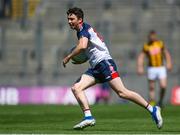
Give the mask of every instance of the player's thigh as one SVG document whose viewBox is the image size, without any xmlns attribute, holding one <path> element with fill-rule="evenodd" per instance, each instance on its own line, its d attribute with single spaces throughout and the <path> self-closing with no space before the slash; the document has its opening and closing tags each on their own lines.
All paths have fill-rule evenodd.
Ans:
<svg viewBox="0 0 180 135">
<path fill-rule="evenodd" d="M 83 74 L 76 82 L 72 87 L 72 90 L 79 91 L 85 90 L 86 89 L 90 87 L 91 86 L 95 85 L 96 83 L 95 78 L 89 75 L 85 74 Z"/>
<path fill-rule="evenodd" d="M 147 72 L 147 76 L 148 80 L 154 80 L 158 77 L 157 76 L 156 68 L 152 67 L 148 67 Z"/>
<path fill-rule="evenodd" d="M 126 90 L 127 92 L 127 90 L 124 85 L 120 77 L 117 77 L 117 78 L 110 80 L 109 83 L 110 87 L 117 93 L 124 93 Z"/>
<path fill-rule="evenodd" d="M 159 70 L 159 76 L 158 76 L 161 89 L 162 88 L 166 88 L 167 84 L 167 72 L 165 67 L 161 67 Z"/>
</svg>

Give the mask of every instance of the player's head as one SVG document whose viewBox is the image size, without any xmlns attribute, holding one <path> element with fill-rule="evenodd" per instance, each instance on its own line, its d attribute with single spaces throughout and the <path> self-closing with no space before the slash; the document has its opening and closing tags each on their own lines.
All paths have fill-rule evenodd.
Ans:
<svg viewBox="0 0 180 135">
<path fill-rule="evenodd" d="M 157 40 L 157 36 L 156 31 L 152 30 L 151 30 L 148 35 L 148 40 L 152 42 L 152 41 L 156 41 Z"/>
<path fill-rule="evenodd" d="M 82 9 L 75 7 L 68 9 L 67 14 L 68 21 L 69 25 L 72 29 L 74 29 L 78 30 L 80 25 L 83 23 L 84 14 L 82 10 Z"/>
</svg>

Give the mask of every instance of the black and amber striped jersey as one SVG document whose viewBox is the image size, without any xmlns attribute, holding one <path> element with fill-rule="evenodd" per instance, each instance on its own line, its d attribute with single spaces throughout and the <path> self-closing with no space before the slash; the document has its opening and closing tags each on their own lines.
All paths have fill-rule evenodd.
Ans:
<svg viewBox="0 0 180 135">
<path fill-rule="evenodd" d="M 146 53 L 146 54 L 148 58 L 149 62 L 148 66 L 153 67 L 158 67 L 163 66 L 163 59 L 164 61 L 163 51 L 164 47 L 165 47 L 163 42 L 159 40 L 155 41 L 154 41 L 150 43 L 145 43 L 143 47 L 143 52 Z"/>
</svg>

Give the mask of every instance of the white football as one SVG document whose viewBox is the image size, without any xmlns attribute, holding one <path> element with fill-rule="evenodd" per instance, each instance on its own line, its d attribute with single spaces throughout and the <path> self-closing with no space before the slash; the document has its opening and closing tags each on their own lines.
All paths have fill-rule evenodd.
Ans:
<svg viewBox="0 0 180 135">
<path fill-rule="evenodd" d="M 89 59 L 88 58 L 85 52 L 85 51 L 80 52 L 78 55 L 77 55 L 71 58 L 72 60 L 72 61 L 76 62 L 80 64 L 85 62 Z M 74 47 L 70 50 L 72 51 L 75 47 Z"/>
</svg>

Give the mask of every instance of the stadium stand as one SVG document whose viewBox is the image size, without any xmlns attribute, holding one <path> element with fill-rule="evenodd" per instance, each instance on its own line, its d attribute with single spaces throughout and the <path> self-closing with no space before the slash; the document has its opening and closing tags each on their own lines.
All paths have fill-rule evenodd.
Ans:
<svg viewBox="0 0 180 135">
<path fill-rule="evenodd" d="M 156 29 L 161 37 L 166 43 L 172 54 L 175 65 L 171 78 L 172 79 L 170 87 L 174 82 L 178 82 L 180 69 L 179 53 L 180 47 L 179 45 L 180 41 L 180 4 L 178 4 L 178 0 L 158 0 L 154 1 L 138 0 L 134 1 L 130 0 L 93 0 L 89 1 L 73 0 L 29 0 L 26 4 L 23 0 L 19 3 L 13 3 L 13 10 L 12 19 L 0 19 L 0 39 L 1 45 L 0 52 L 0 84 L 3 85 L 27 86 L 40 85 L 70 85 L 78 75 L 88 67 L 88 63 L 83 65 L 75 66 L 77 65 L 68 64 L 68 66 L 65 70 L 61 65 L 60 61 L 71 46 L 73 46 L 76 41 L 76 35 L 68 27 L 66 17 L 66 11 L 69 7 L 76 6 L 83 8 L 87 17 L 84 19 L 97 28 L 98 31 L 105 37 L 113 57 L 114 57 L 118 64 L 120 72 L 123 76 L 131 76 L 126 78 L 125 77 L 125 82 L 129 84 L 127 85 L 133 88 L 136 83 L 141 83 L 142 78 L 136 81 L 132 81 L 137 78 L 136 71 L 136 61 L 137 54 L 142 46 L 143 43 L 146 39 L 147 32 L 151 29 Z M 28 7 L 26 11 L 27 15 L 24 15 L 24 4 Z M 146 88 L 145 85 L 139 89 Z M 137 85 L 135 88 L 139 88 Z"/>
</svg>

